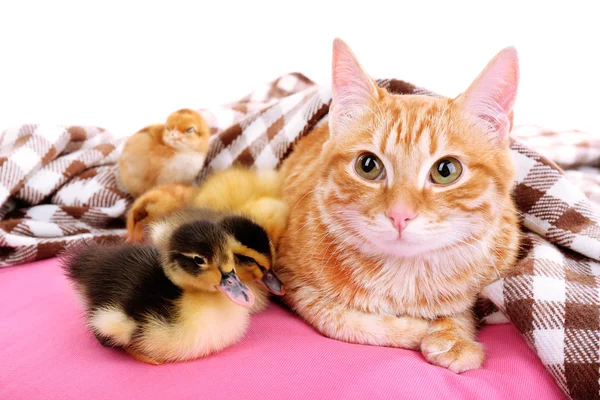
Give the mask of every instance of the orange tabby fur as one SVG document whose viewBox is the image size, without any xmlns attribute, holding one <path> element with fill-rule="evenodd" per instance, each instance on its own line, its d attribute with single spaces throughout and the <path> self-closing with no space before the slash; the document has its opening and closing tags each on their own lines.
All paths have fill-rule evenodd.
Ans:
<svg viewBox="0 0 600 400">
<path fill-rule="evenodd" d="M 148 126 L 135 134 L 127 140 L 119 161 L 119 173 L 122 183 L 132 196 L 137 197 L 156 185 L 172 183 L 184 183 L 191 184 L 202 167 L 209 145 L 210 132 L 207 124 L 200 114 L 195 111 L 187 109 L 182 109 L 171 114 L 165 124 L 159 124 Z"/>
<path fill-rule="evenodd" d="M 510 193 L 515 172 L 509 150 L 508 133 L 518 74 L 515 50 L 508 49 L 498 55 L 468 90 L 456 99 L 392 95 L 380 88 L 365 74 L 349 49 L 342 41 L 334 42 L 333 100 L 328 125 L 321 126 L 302 139 L 282 167 L 284 200 L 290 205 L 290 219 L 279 244 L 276 272 L 286 287 L 285 302 L 322 333 L 332 338 L 357 343 L 419 349 L 430 362 L 458 372 L 480 367 L 484 358 L 482 347 L 475 340 L 475 321 L 471 310 L 482 287 L 506 271 L 516 260 L 519 236 L 518 221 Z M 437 187 L 427 180 L 434 161 L 452 155 L 461 161 L 464 169 L 461 177 L 453 184 Z M 354 159 L 365 150 L 380 157 L 387 173 L 381 182 L 362 179 L 354 170 Z M 399 235 L 387 213 L 392 207 L 400 207 L 414 214 Z"/>
</svg>

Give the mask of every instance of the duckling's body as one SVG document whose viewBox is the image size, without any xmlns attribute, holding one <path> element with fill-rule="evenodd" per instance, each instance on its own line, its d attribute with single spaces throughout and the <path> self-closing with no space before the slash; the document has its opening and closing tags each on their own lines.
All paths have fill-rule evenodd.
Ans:
<svg viewBox="0 0 600 400">
<path fill-rule="evenodd" d="M 139 360 L 155 364 L 192 359 L 205 356 L 235 343 L 244 335 L 248 325 L 250 310 L 254 305 L 254 295 L 238 279 L 234 269 L 234 255 L 226 244 L 230 236 L 225 230 L 209 221 L 201 220 L 183 223 L 168 231 L 157 246 L 119 245 L 106 247 L 95 245 L 73 249 L 63 257 L 63 265 L 85 306 L 88 324 L 100 342 L 108 347 L 122 347 Z"/>
<path fill-rule="evenodd" d="M 278 172 L 274 170 L 260 170 L 237 167 L 233 167 L 224 171 L 216 172 L 209 176 L 199 188 L 189 186 L 183 187 L 159 186 L 141 196 L 132 206 L 127 217 L 127 226 L 129 239 L 133 241 L 144 241 L 144 227 L 152 222 L 165 217 L 176 211 L 191 207 L 200 208 L 208 208 L 224 212 L 235 212 L 250 218 L 266 231 L 275 246 L 287 224 L 288 212 L 288 207 L 281 199 L 281 178 Z"/>
<path fill-rule="evenodd" d="M 237 212 L 248 217 L 265 229 L 272 241 L 276 245 L 287 224 L 287 220 L 289 212 L 288 207 L 281 199 L 282 193 L 282 180 L 280 174 L 274 170 L 258 170 L 239 167 L 234 167 L 215 173 L 207 178 L 192 198 L 191 203 L 192 207 L 206 207 L 216 210 Z"/>
<path fill-rule="evenodd" d="M 122 347 L 138 358 L 158 364 L 169 361 L 181 361 L 202 357 L 236 343 L 243 337 L 248 325 L 250 310 L 234 303 L 220 292 L 212 292 L 184 290 L 174 284 L 167 276 L 161 266 L 161 257 L 158 248 L 147 246 L 123 245 L 111 247 L 92 246 L 82 250 L 71 256 L 69 276 L 77 285 L 77 289 L 87 309 L 88 324 L 100 342 L 109 347 Z"/>
</svg>

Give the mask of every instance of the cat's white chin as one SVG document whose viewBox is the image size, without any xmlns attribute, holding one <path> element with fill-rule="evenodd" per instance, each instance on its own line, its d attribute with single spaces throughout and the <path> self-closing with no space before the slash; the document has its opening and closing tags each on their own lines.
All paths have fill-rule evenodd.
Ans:
<svg viewBox="0 0 600 400">
<path fill-rule="evenodd" d="M 393 241 L 380 241 L 377 243 L 373 243 L 381 253 L 386 255 L 403 258 L 421 256 L 440 249 L 441 247 L 434 243 L 413 243 L 403 240 L 401 237 Z"/>
<path fill-rule="evenodd" d="M 457 233 L 444 235 L 438 234 L 434 236 L 430 237 L 415 234 L 407 231 L 400 235 L 394 230 L 383 234 L 379 232 L 373 234 L 368 242 L 364 242 L 364 246 L 361 246 L 365 253 L 374 255 L 378 253 L 382 255 L 405 258 L 410 257 L 419 257 L 440 251 L 453 246 L 457 242 L 461 241 L 461 237 L 455 237 Z"/>
<path fill-rule="evenodd" d="M 338 235 L 342 233 L 352 236 L 345 238 L 345 243 L 351 244 L 365 255 L 376 256 L 385 256 L 405 258 L 432 255 L 440 251 L 445 251 L 464 241 L 468 237 L 475 233 L 472 227 L 477 227 L 476 223 L 458 219 L 446 221 L 442 223 L 432 224 L 429 218 L 422 216 L 411 221 L 405 229 L 400 233 L 393 226 L 385 215 L 381 214 L 372 219 L 364 219 L 359 211 L 348 209 L 339 211 L 344 215 L 345 220 L 343 225 L 332 224 L 338 228 L 333 231 Z M 470 226 L 465 230 L 456 228 Z"/>
</svg>

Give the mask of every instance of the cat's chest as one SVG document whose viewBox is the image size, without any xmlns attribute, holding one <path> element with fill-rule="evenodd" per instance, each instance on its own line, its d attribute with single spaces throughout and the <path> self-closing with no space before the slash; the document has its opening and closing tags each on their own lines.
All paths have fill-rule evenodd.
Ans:
<svg viewBox="0 0 600 400">
<path fill-rule="evenodd" d="M 353 303 L 360 308 L 368 304 L 368 311 L 396 315 L 409 315 L 429 318 L 461 312 L 467 309 L 472 305 L 477 292 L 477 279 L 451 262 L 442 262 L 438 264 L 421 260 L 390 260 L 379 266 L 384 272 L 375 277 L 371 276 L 369 281 L 361 279 L 358 274 L 353 283 L 367 289 L 362 292 L 364 296 L 354 296 Z"/>
<path fill-rule="evenodd" d="M 193 152 L 183 152 L 175 154 L 171 159 L 166 162 L 158 178 L 158 184 L 173 182 L 191 183 L 196 177 L 204 164 L 205 156 L 203 153 Z"/>
</svg>

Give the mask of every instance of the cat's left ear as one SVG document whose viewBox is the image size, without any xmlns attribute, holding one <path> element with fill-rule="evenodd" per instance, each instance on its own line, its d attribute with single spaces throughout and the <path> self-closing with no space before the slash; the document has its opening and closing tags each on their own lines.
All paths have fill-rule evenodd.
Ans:
<svg viewBox="0 0 600 400">
<path fill-rule="evenodd" d="M 476 122 L 492 135 L 501 141 L 507 138 L 511 128 L 513 115 L 512 111 L 517 92 L 519 77 L 519 67 L 517 53 L 515 47 L 507 47 L 496 55 L 465 92 L 458 96 L 455 102 L 466 112 L 476 119 Z"/>
</svg>

